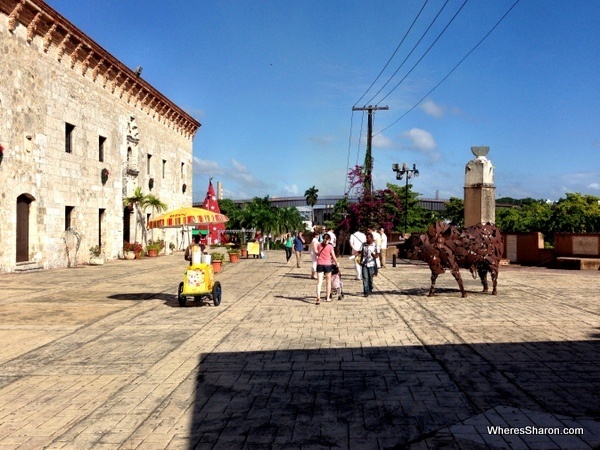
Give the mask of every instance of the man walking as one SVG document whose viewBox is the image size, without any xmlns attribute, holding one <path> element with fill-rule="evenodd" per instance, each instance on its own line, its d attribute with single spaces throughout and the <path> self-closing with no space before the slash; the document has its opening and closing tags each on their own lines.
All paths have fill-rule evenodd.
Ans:
<svg viewBox="0 0 600 450">
<path fill-rule="evenodd" d="M 386 266 L 387 244 L 388 240 L 387 236 L 383 227 L 380 227 L 379 232 L 381 241 L 380 246 L 380 252 L 379 254 L 381 266 L 383 268 L 387 267 Z"/>
<path fill-rule="evenodd" d="M 296 257 L 297 267 L 298 268 L 300 268 L 300 264 L 302 253 L 304 249 L 304 245 L 305 241 L 303 237 L 303 234 L 300 230 L 296 235 L 294 241 L 294 249 Z"/>
</svg>

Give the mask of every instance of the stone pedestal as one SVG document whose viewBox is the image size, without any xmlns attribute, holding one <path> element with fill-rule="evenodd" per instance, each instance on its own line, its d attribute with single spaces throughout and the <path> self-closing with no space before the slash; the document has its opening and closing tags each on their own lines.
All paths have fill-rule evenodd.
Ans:
<svg viewBox="0 0 600 450">
<path fill-rule="evenodd" d="M 472 147 L 471 149 L 476 158 L 468 163 L 467 163 L 465 171 L 464 204 L 465 212 L 464 211 L 465 227 L 473 226 L 479 223 L 495 223 L 495 197 L 494 174 L 494 168 L 491 162 L 485 157 L 489 151 L 489 147 Z"/>
</svg>

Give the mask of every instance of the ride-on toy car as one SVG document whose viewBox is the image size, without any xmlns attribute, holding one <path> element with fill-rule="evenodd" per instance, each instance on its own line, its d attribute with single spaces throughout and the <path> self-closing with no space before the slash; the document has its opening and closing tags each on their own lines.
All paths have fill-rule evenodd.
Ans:
<svg viewBox="0 0 600 450">
<path fill-rule="evenodd" d="M 222 289 L 219 281 L 214 281 L 214 272 L 211 264 L 199 263 L 201 264 L 190 265 L 186 270 L 184 274 L 184 281 L 179 284 L 178 293 L 178 301 L 180 306 L 185 307 L 188 297 L 192 297 L 197 301 L 207 298 L 213 301 L 214 305 L 218 307 L 221 302 Z"/>
</svg>

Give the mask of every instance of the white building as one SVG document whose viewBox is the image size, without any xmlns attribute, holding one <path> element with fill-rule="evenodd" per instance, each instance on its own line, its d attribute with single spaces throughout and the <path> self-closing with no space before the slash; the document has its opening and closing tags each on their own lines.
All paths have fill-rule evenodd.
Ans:
<svg viewBox="0 0 600 450">
<path fill-rule="evenodd" d="M 124 207 L 123 198 L 131 196 L 138 186 L 144 194 L 151 193 L 168 205 L 169 209 L 192 205 L 192 140 L 200 124 L 141 78 L 140 74 L 128 68 L 41 0 L 0 0 L 0 144 L 3 149 L 0 159 L 0 272 L 10 272 L 22 269 L 64 267 L 68 265 L 67 244 L 74 233 L 65 231 L 68 227 L 81 237 L 77 263 L 87 262 L 89 247 L 100 245 L 108 259 L 120 257 L 124 240 L 141 240 L 137 220 L 130 207 Z M 171 241 L 177 241 L 177 231 L 158 232 L 155 238 L 164 237 Z M 71 248 L 71 265 L 74 256 Z"/>
</svg>

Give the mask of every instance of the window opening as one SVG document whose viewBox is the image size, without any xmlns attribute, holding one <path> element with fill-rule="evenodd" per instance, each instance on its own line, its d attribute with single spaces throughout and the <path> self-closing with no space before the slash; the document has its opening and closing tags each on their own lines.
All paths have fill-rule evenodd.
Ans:
<svg viewBox="0 0 600 450">
<path fill-rule="evenodd" d="M 74 206 L 65 206 L 65 230 L 69 229 L 72 225 L 72 215 L 74 210 Z"/>
<path fill-rule="evenodd" d="M 99 137 L 99 160 L 100 162 L 104 162 L 104 149 L 105 145 L 106 137 L 100 136 Z"/>
<path fill-rule="evenodd" d="M 73 147 L 73 134 L 75 127 L 74 125 L 67 123 L 65 125 L 65 149 L 66 153 L 72 153 Z"/>
</svg>

